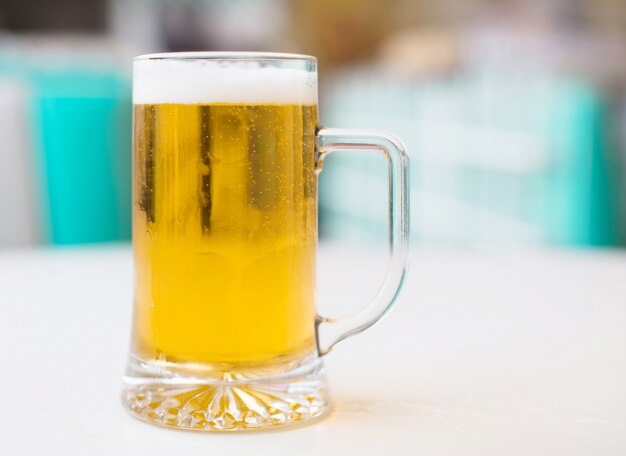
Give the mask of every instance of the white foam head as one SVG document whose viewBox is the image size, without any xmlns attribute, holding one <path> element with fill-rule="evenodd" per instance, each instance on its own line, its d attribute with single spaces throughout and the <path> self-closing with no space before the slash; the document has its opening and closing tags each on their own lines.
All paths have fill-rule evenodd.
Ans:
<svg viewBox="0 0 626 456">
<path fill-rule="evenodd" d="M 220 60 L 201 58 L 139 58 L 134 61 L 133 84 L 133 104 L 162 104 L 166 103 L 187 104 L 233 103 L 254 104 L 317 104 L 317 72 L 296 68 L 281 68 L 274 66 L 264 66 L 258 61 L 246 59 L 238 60 Z"/>
</svg>

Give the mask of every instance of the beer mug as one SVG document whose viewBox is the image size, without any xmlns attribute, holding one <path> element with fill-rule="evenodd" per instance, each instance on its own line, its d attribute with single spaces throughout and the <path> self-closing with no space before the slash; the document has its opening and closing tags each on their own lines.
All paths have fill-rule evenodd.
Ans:
<svg viewBox="0 0 626 456">
<path fill-rule="evenodd" d="M 288 425 L 321 417 L 331 406 L 322 359 L 339 341 L 364 330 L 379 320 L 396 300 L 406 273 L 409 224 L 408 207 L 408 157 L 400 140 L 384 132 L 324 128 L 318 124 L 316 59 L 311 56 L 267 53 L 154 53 L 134 59 L 133 94 L 133 234 L 135 295 L 132 337 L 122 396 L 125 407 L 137 418 L 161 425 L 192 430 L 254 430 Z M 326 156 L 334 151 L 379 151 L 388 159 L 389 183 L 390 262 L 382 286 L 372 301 L 360 311 L 343 319 L 318 316 L 315 307 L 315 286 L 317 235 L 317 178 Z"/>
</svg>

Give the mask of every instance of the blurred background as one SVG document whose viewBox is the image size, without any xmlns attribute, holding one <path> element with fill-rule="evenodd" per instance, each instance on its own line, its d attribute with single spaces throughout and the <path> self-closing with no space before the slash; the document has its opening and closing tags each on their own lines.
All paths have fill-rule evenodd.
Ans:
<svg viewBox="0 0 626 456">
<path fill-rule="evenodd" d="M 319 57 L 321 123 L 329 126 L 386 129 L 403 138 L 412 157 L 412 229 L 413 243 L 444 246 L 565 247 L 624 246 L 626 239 L 626 2 L 615 0 L 314 0 L 0 0 L 0 248 L 23 245 L 92 243 L 130 239 L 131 119 L 131 58 L 140 53 L 189 50 L 256 50 L 307 53 Z M 320 228 L 322 238 L 372 242 L 384 241 L 386 234 L 386 167 L 383 159 L 375 154 L 362 157 L 330 156 L 320 179 Z"/>
</svg>

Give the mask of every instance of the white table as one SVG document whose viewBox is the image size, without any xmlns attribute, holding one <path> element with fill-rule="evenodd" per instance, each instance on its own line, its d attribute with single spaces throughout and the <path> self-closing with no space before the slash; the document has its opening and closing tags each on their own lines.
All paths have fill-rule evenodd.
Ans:
<svg viewBox="0 0 626 456">
<path fill-rule="evenodd" d="M 498 253 L 414 251 L 410 280 L 396 308 L 384 321 L 367 332 L 342 344 L 326 358 L 335 402 L 334 412 L 322 422 L 292 430 L 242 434 L 195 433 L 157 428 L 129 417 L 119 403 L 118 392 L 125 361 L 131 313 L 131 254 L 125 245 L 55 250 L 17 250 L 0 252 L 0 443 L 3 455 L 235 455 L 239 454 L 296 455 L 405 455 L 626 455 L 626 254 L 613 252 L 566 252 Z M 374 291 L 385 263 L 380 251 L 324 246 L 320 255 L 320 300 L 325 313 L 357 307 Z"/>
</svg>

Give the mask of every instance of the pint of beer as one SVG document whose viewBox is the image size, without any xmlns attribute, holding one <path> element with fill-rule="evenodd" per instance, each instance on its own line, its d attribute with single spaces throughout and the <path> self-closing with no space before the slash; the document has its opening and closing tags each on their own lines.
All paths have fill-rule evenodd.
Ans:
<svg viewBox="0 0 626 456">
<path fill-rule="evenodd" d="M 142 359 L 158 359 L 173 363 L 229 364 L 235 366 L 274 363 L 305 356 L 314 350 L 314 285 L 317 226 L 316 214 L 315 133 L 317 118 L 315 77 L 301 70 L 282 70 L 253 66 L 248 62 L 222 69 L 217 62 L 147 61 L 139 61 L 135 67 L 134 126 L 134 183 L 135 313 L 134 352 Z M 163 87 L 164 81 L 176 81 L 171 87 Z M 253 80 L 256 86 L 247 88 L 246 80 Z"/>
<path fill-rule="evenodd" d="M 141 56 L 135 59 L 133 89 L 134 117 L 133 142 L 133 236 L 135 267 L 134 317 L 130 356 L 124 390 L 124 402 L 137 417 L 153 422 L 187 429 L 226 430 L 250 429 L 281 425 L 322 415 L 328 406 L 318 327 L 330 320 L 315 316 L 315 276 L 317 237 L 317 170 L 321 168 L 325 145 L 339 144 L 340 130 L 316 137 L 318 125 L 316 61 L 312 57 L 283 54 L 242 54 L 184 53 Z M 380 142 L 380 135 L 377 137 L 344 142 L 366 144 L 402 158 L 404 151 Z M 387 297 L 371 315 L 364 315 L 360 324 L 374 322 L 394 299 Z M 344 329 L 334 342 L 350 334 Z M 397 172 L 404 173 L 406 164 L 399 164 Z M 401 201 L 402 215 L 406 210 L 406 201 Z M 397 291 L 401 279 L 391 286 Z"/>
</svg>

